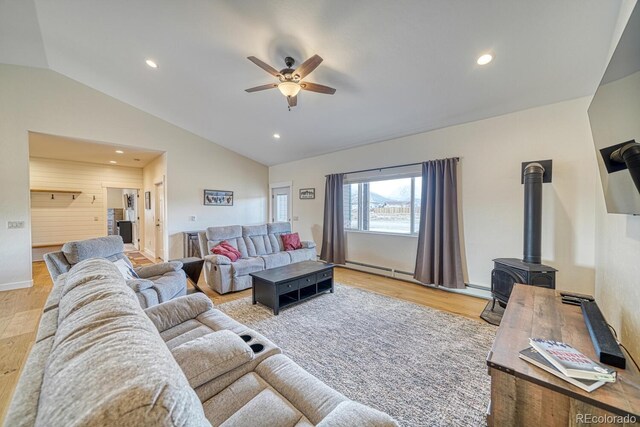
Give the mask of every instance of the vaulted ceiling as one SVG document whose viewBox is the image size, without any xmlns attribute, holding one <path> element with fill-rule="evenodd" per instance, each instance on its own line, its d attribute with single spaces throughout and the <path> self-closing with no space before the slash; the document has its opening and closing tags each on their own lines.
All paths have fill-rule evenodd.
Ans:
<svg viewBox="0 0 640 427">
<path fill-rule="evenodd" d="M 621 0 L 395 0 L 301 0 L 208 0 L 110 0 L 0 0 L 0 62 L 49 68 L 264 164 L 275 164 L 592 94 L 605 69 Z M 243 89 L 271 82 L 275 79 L 245 58 L 253 55 L 279 69 L 284 67 L 283 58 L 290 55 L 299 63 L 316 53 L 325 60 L 307 79 L 337 88 L 335 96 L 301 92 L 297 106 L 288 112 L 285 98 L 276 90 L 247 94 Z M 476 65 L 477 56 L 487 51 L 494 52 L 495 60 L 486 66 Z M 160 66 L 154 71 L 144 63 L 150 57 Z M 282 136 L 276 143 L 272 136 L 276 132 Z"/>
</svg>

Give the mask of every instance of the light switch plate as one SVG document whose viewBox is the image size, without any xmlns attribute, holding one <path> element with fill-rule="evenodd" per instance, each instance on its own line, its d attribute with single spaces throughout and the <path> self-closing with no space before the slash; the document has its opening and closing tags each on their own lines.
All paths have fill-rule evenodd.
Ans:
<svg viewBox="0 0 640 427">
<path fill-rule="evenodd" d="M 7 224 L 7 228 L 10 229 L 21 229 L 25 228 L 25 222 L 23 221 L 8 221 Z"/>
<path fill-rule="evenodd" d="M 299 219 L 299 217 L 297 216 L 293 216 L 293 221 L 298 221 Z"/>
</svg>

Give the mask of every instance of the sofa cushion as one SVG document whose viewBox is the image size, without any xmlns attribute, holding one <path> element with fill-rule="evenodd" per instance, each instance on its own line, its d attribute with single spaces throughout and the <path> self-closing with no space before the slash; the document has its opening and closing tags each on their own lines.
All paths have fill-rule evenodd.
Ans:
<svg viewBox="0 0 640 427">
<path fill-rule="evenodd" d="M 247 226 L 242 227 L 243 236 L 249 256 L 252 257 L 273 253 L 274 250 L 267 234 L 267 227 L 266 223 L 261 225 Z"/>
<path fill-rule="evenodd" d="M 266 255 L 262 255 L 261 257 L 264 261 L 265 269 L 269 269 L 287 265 L 291 263 L 291 259 L 290 255 L 286 252 L 279 252 L 274 254 Z"/>
<path fill-rule="evenodd" d="M 287 222 L 277 222 L 275 223 L 268 223 L 267 226 L 268 234 L 273 248 L 278 248 L 277 251 L 285 251 L 284 246 L 281 237 L 282 234 L 286 234 L 291 233 L 291 224 Z"/>
<path fill-rule="evenodd" d="M 125 259 L 124 253 L 124 244 L 121 236 L 109 236 L 85 240 L 65 243 L 62 248 L 62 251 L 69 264 L 76 264 L 84 260 L 92 258 L 105 258 L 111 261 L 115 261 L 118 259 Z"/>
<path fill-rule="evenodd" d="M 252 349 L 236 334 L 227 330 L 220 330 L 186 342 L 172 349 L 171 352 L 193 388 L 198 387 L 252 360 L 254 356 Z"/>
<path fill-rule="evenodd" d="M 126 284 L 113 264 L 103 259 L 92 259 L 79 263 L 69 272 L 59 307 L 59 325 L 47 363 L 41 390 L 36 423 L 42 425 L 208 425 L 198 398 L 150 320 L 143 312 L 134 293 Z"/>
<path fill-rule="evenodd" d="M 232 271 L 234 277 L 245 276 L 251 273 L 262 271 L 265 268 L 263 259 L 259 257 L 255 257 L 253 258 L 241 259 L 231 264 Z"/>
<path fill-rule="evenodd" d="M 306 371 L 286 356 L 280 354 L 268 358 L 258 365 L 255 371 L 266 382 L 288 400 L 314 424 L 318 423 L 342 402 L 349 400 L 345 396 L 334 390 Z"/>
<path fill-rule="evenodd" d="M 317 254 L 315 249 L 297 249 L 299 250 L 287 251 L 291 258 L 291 262 L 294 263 L 300 262 L 308 260 L 316 260 Z"/>
<path fill-rule="evenodd" d="M 239 250 L 243 258 L 249 257 L 248 251 L 242 235 L 242 226 L 221 226 L 219 227 L 208 227 L 205 234 L 207 239 L 207 253 L 211 253 L 212 249 L 223 241 L 227 241 L 230 245 Z"/>
<path fill-rule="evenodd" d="M 302 245 L 300 241 L 299 235 L 296 231 L 296 233 L 287 234 L 283 234 L 280 236 L 282 240 L 284 247 L 284 251 L 289 251 L 298 249 L 302 249 Z"/>
</svg>

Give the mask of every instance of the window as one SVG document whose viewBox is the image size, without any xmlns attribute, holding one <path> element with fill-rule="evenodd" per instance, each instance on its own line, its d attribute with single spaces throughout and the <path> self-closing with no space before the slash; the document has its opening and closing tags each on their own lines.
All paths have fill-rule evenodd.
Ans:
<svg viewBox="0 0 640 427">
<path fill-rule="evenodd" d="M 344 213 L 345 229 L 386 233 L 409 234 L 417 234 L 419 228 L 420 214 L 421 176 L 412 176 L 393 179 L 372 179 L 362 182 L 344 184 Z"/>
</svg>

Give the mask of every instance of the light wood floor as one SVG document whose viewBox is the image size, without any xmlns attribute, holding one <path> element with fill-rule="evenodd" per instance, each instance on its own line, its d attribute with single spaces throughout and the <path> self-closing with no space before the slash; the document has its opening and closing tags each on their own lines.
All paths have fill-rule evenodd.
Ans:
<svg viewBox="0 0 640 427">
<path fill-rule="evenodd" d="M 3 420 L 20 373 L 34 340 L 42 308 L 51 289 L 52 283 L 44 262 L 33 262 L 33 276 L 34 286 L 30 288 L 10 291 L 0 292 L 0 420 Z M 482 299 L 425 287 L 415 284 L 343 268 L 335 268 L 335 280 L 340 283 L 356 287 L 464 316 L 477 321 L 482 321 L 479 316 L 488 301 Z M 217 304 L 245 297 L 251 295 L 251 289 L 230 294 L 221 295 L 209 289 L 201 278 L 199 287 Z M 190 284 L 190 292 L 196 291 Z"/>
</svg>

